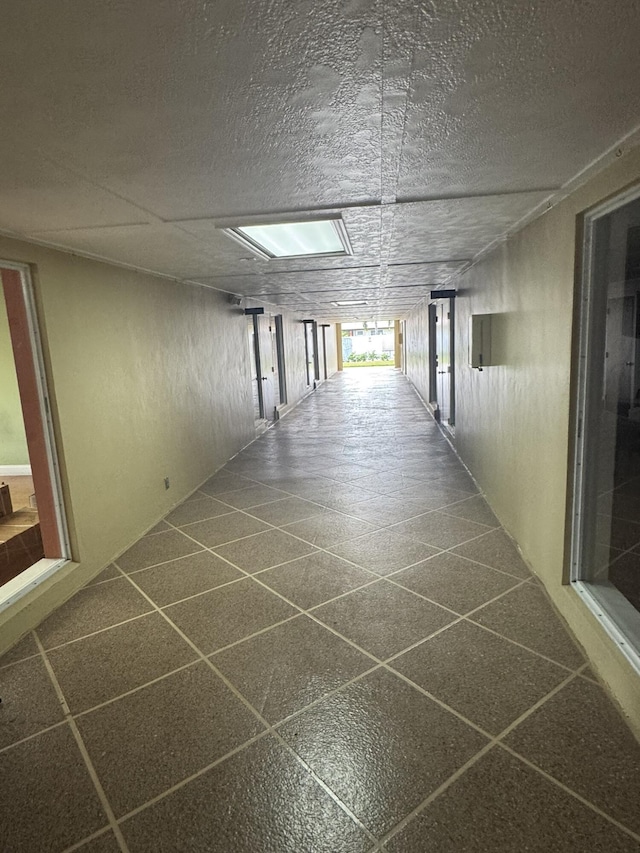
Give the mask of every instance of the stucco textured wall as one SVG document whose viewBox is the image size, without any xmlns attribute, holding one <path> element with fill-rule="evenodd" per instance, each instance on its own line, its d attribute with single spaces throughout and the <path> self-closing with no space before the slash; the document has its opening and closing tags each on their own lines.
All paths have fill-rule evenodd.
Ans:
<svg viewBox="0 0 640 853">
<path fill-rule="evenodd" d="M 562 585 L 567 491 L 567 468 L 570 451 L 569 433 L 571 356 L 577 227 L 579 214 L 640 179 L 640 150 L 636 148 L 475 264 L 456 281 L 456 447 L 506 529 L 511 533 L 534 572 L 540 577 L 559 610 L 636 727 L 640 731 L 640 680 L 569 585 Z M 407 374 L 425 400 L 427 396 L 426 324 L 428 306 L 423 303 L 407 323 Z M 492 342 L 495 365 L 480 372 L 468 367 L 468 327 L 470 314 L 492 313 Z"/>
<path fill-rule="evenodd" d="M 255 437 L 246 320 L 242 307 L 229 305 L 226 294 L 203 287 L 190 286 L 16 241 L 0 239 L 0 259 L 31 263 L 55 424 L 74 565 L 61 570 L 53 579 L 0 617 L 0 650 L 67 597 L 127 547 Z M 305 392 L 303 326 L 285 313 L 289 401 L 295 403 Z M 164 488 L 164 477 L 170 477 L 170 490 Z"/>
</svg>

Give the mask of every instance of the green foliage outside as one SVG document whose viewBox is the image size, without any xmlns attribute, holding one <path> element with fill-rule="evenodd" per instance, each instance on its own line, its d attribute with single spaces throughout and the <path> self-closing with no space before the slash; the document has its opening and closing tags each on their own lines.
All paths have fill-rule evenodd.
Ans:
<svg viewBox="0 0 640 853">
<path fill-rule="evenodd" d="M 380 355 L 374 351 L 357 354 L 352 352 L 343 363 L 343 367 L 362 367 L 385 366 L 391 366 L 392 362 L 392 358 L 387 352 Z"/>
<path fill-rule="evenodd" d="M 383 363 L 391 361 L 391 357 L 387 352 L 380 355 L 375 351 L 371 351 L 358 354 L 352 352 L 345 361 L 350 363 L 365 362 L 379 362 Z"/>
</svg>

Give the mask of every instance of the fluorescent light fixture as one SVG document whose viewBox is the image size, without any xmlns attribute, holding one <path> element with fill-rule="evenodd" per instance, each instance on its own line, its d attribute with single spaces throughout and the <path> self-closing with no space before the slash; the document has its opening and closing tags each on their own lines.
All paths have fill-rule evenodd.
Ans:
<svg viewBox="0 0 640 853">
<path fill-rule="evenodd" d="M 363 306 L 368 305 L 368 301 L 364 300 L 351 300 L 347 301 L 337 301 L 330 303 L 333 305 L 339 307 L 344 307 Z"/>
<path fill-rule="evenodd" d="M 222 228 L 224 232 L 253 252 L 266 259 L 279 259 L 315 256 L 344 256 L 352 253 L 346 229 L 342 220 L 339 216 L 320 219 L 296 221 L 238 225 Z"/>
</svg>

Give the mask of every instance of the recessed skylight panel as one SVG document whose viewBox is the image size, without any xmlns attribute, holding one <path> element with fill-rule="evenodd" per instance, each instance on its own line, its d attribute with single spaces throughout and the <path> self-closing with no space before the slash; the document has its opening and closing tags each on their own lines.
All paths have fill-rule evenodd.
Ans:
<svg viewBox="0 0 640 853">
<path fill-rule="evenodd" d="M 340 218 L 333 219 L 246 225 L 237 225 L 223 230 L 229 235 L 264 258 L 275 259 L 320 256 L 340 256 L 352 253 L 344 224 Z"/>
</svg>

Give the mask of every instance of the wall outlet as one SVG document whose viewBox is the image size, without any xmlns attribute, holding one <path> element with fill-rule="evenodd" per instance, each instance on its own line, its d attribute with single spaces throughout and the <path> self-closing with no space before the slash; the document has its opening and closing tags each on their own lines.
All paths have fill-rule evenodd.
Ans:
<svg viewBox="0 0 640 853">
<path fill-rule="evenodd" d="M 165 489 L 168 490 L 170 487 L 170 481 L 169 477 L 165 477 L 164 480 Z"/>
</svg>

